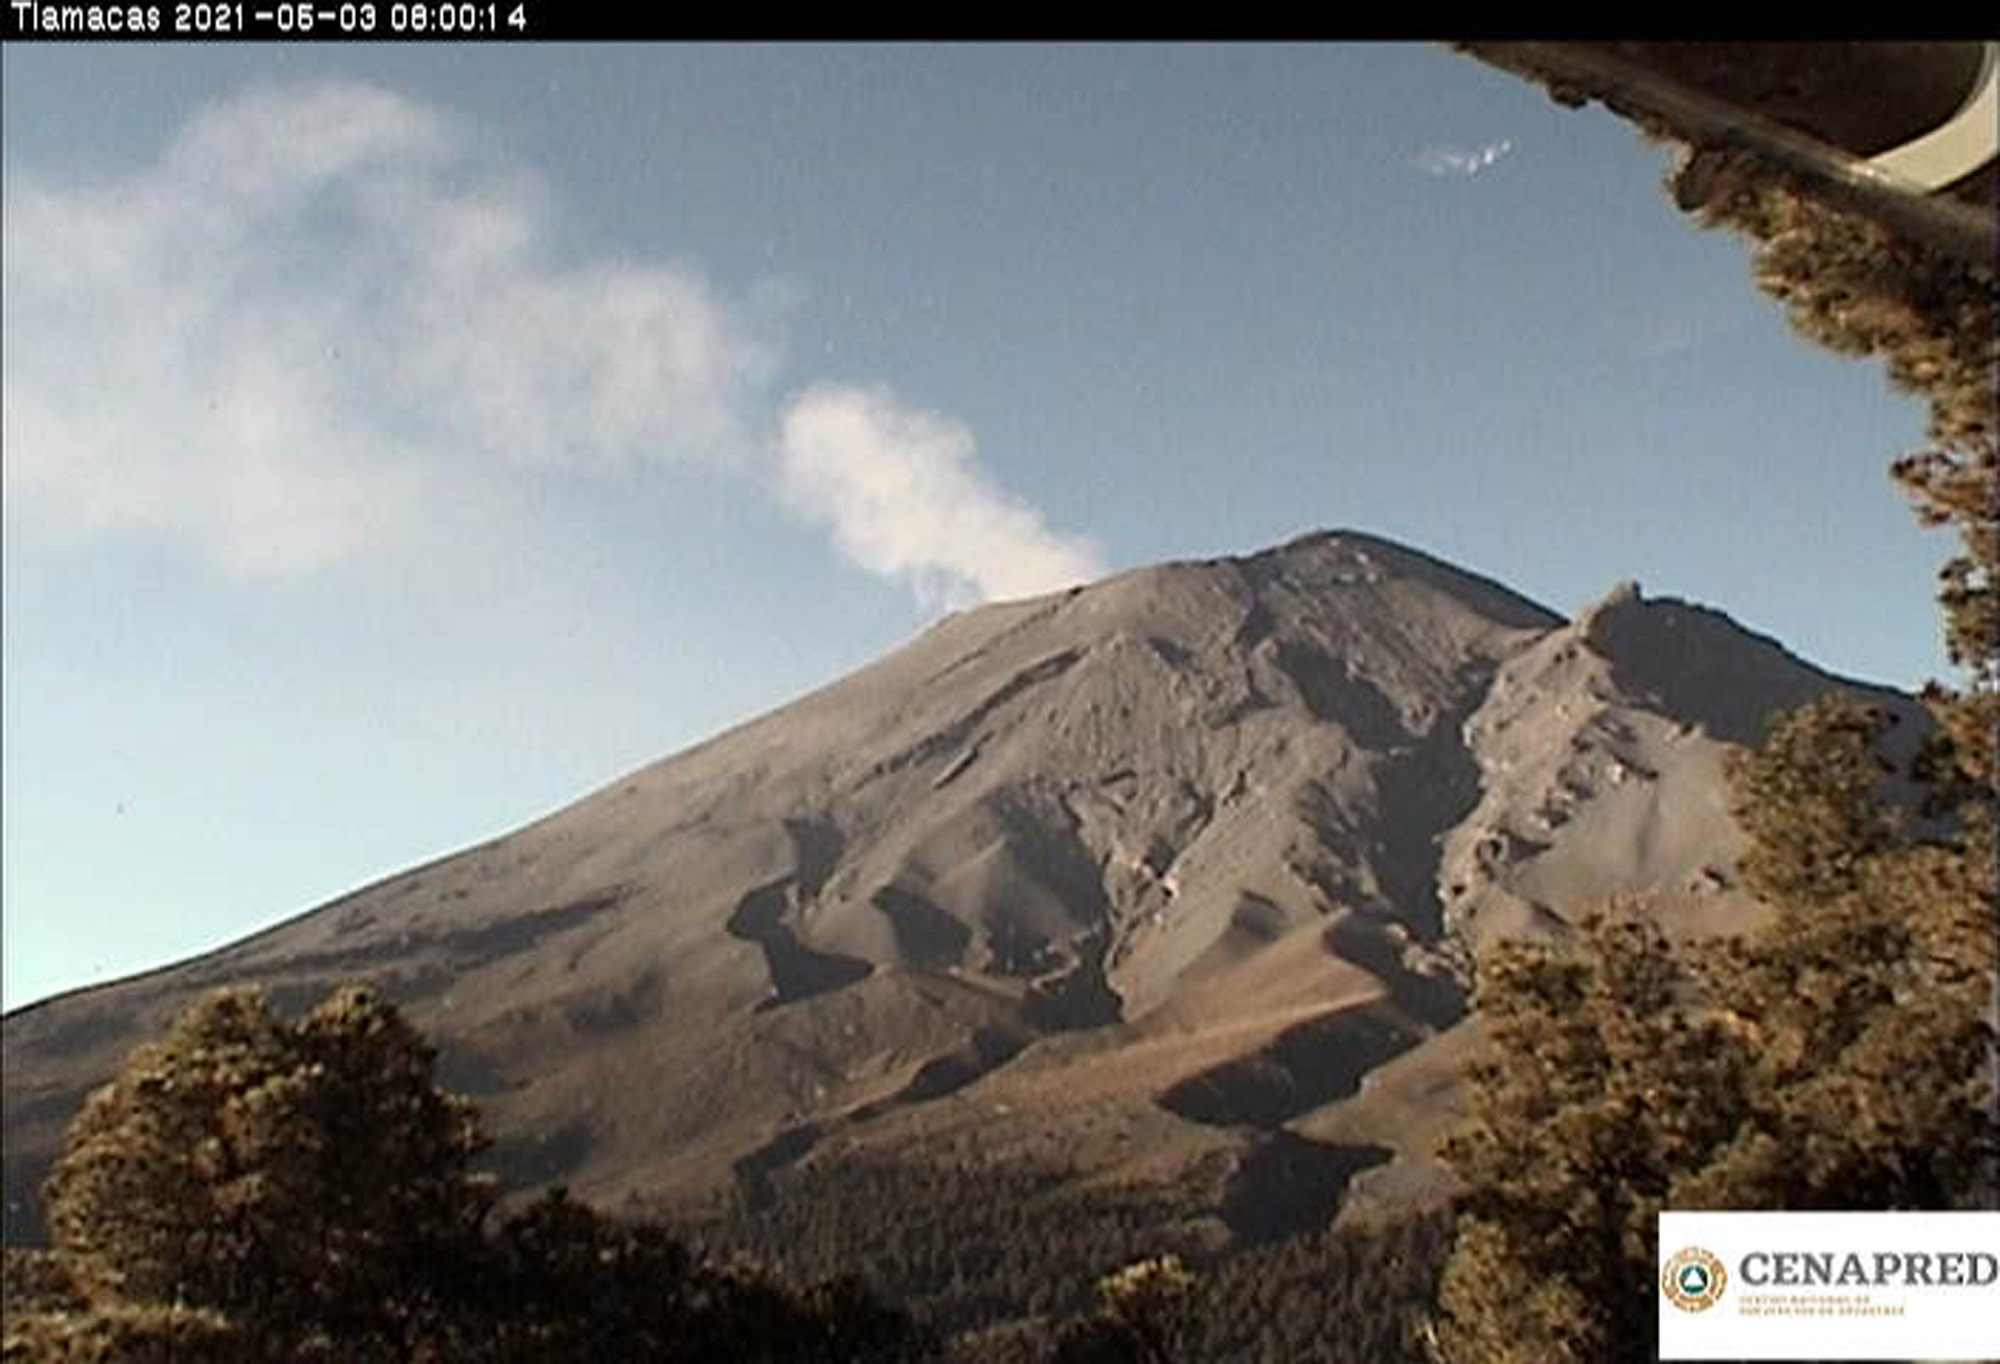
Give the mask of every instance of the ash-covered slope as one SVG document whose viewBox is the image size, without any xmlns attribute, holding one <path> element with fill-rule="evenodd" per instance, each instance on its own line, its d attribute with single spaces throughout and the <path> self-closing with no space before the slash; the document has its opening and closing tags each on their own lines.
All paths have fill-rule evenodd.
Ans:
<svg viewBox="0 0 2000 1364">
<path fill-rule="evenodd" d="M 520 1184 L 562 1179 L 589 1196 L 691 1197 L 734 1183 L 755 1203 L 787 1164 L 870 1148 L 1030 1165 L 1042 1160 L 1134 1179 L 1225 1166 L 1225 1222 L 1246 1235 L 1271 1225 L 1256 1197 L 1261 1170 L 1330 1188 L 1395 1154 L 1391 1191 L 1422 1185 L 1421 1139 L 1445 1109 L 1460 1006 L 1450 962 L 1457 943 L 1557 922 L 1611 891 L 1662 890 L 1664 912 L 1704 925 L 1741 913 L 1719 773 L 1725 744 L 1753 739 L 1766 712 L 1828 689 L 1834 681 L 1710 612 L 1621 594 L 1572 624 L 1486 580 L 1376 538 L 1316 535 L 1249 558 L 1162 565 L 1065 593 L 954 615 L 879 662 L 791 705 L 638 772 L 521 831 L 369 887 L 222 951 L 143 977 L 30 1006 L 5 1021 L 7 1235 L 33 1231 L 33 1190 L 82 1096 L 192 996 L 222 983 L 256 983 L 299 1005 L 354 977 L 375 981 L 442 1045 L 447 1080 L 480 1100 L 498 1136 L 501 1172 Z"/>
</svg>

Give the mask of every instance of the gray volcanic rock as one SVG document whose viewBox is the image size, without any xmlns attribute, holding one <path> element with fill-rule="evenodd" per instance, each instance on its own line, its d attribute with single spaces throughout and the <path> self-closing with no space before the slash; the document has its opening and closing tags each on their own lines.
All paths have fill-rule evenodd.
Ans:
<svg viewBox="0 0 2000 1364">
<path fill-rule="evenodd" d="M 214 954 L 16 1011 L 4 1028 L 7 1239 L 35 1233 L 35 1188 L 83 1096 L 190 999 L 215 986 L 254 982 L 295 1008 L 350 978 L 374 981 L 440 1044 L 447 1082 L 478 1099 L 498 1137 L 498 1170 L 521 1188 L 560 1180 L 595 1198 L 696 1199 L 733 1184 L 755 1204 L 785 1165 L 843 1150 L 1031 1164 L 1049 1159 L 1121 1179 L 1168 1179 L 1204 1160 L 1236 1170 L 1221 1216 L 1239 1230 L 1285 1224 L 1246 1192 L 1275 1177 L 1334 1198 L 1352 1175 L 1383 1198 L 1418 1197 L 1436 1184 L 1424 1143 L 1450 1110 L 1450 1063 L 1466 1044 L 1456 960 L 1493 934 L 1548 930 L 1614 892 L 1649 891 L 1674 925 L 1710 929 L 1751 912 L 1731 878 L 1737 839 L 1720 786 L 1724 752 L 1756 737 L 1767 715 L 1837 682 L 1712 612 L 1622 591 L 1574 622 L 1423 554 L 1365 535 L 1337 532 L 1248 557 L 1145 568 L 1092 586 L 950 616 L 881 661 L 777 711 L 634 773 L 528 828 L 375 884 Z"/>
</svg>

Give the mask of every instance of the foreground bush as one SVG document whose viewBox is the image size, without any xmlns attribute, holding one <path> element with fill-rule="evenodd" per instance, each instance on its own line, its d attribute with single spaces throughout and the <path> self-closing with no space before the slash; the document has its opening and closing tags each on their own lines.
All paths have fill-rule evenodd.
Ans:
<svg viewBox="0 0 2000 1364">
<path fill-rule="evenodd" d="M 246 1331 L 220 1314 L 210 1310 L 168 1305 L 117 1303 L 75 1311 L 19 1311 L 10 1297 L 1 1358 L 8 1364 L 262 1364 L 271 1358 Z"/>
<path fill-rule="evenodd" d="M 799 1293 L 747 1263 L 704 1264 L 663 1228 L 610 1220 L 559 1190 L 496 1222 L 492 1186 L 470 1168 L 485 1143 L 472 1108 L 434 1085 L 434 1051 L 391 1007 L 365 990 L 346 989 L 294 1024 L 253 991 L 220 991 L 187 1010 L 162 1041 L 139 1049 L 114 1081 L 91 1096 L 46 1187 L 53 1252 L 8 1252 L 5 1361 L 214 1364 L 257 1361 L 519 1361 L 578 1359 L 807 1362 L 925 1358 L 926 1335 L 852 1279 L 834 1279 Z"/>
</svg>

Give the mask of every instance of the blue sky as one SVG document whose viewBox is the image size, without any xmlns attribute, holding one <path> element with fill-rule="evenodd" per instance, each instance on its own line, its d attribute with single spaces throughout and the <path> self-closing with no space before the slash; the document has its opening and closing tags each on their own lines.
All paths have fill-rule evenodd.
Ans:
<svg viewBox="0 0 2000 1364">
<path fill-rule="evenodd" d="M 497 834 L 866 662 L 947 610 L 1169 558 L 1253 550 L 1317 527 L 1355 527 L 1416 545 L 1570 612 L 1622 580 L 1719 607 L 1836 672 L 1905 686 L 1942 671 L 1929 585 L 1946 544 L 1917 528 L 1885 476 L 1888 459 L 1921 443 L 1922 412 L 1869 365 L 1815 351 L 1753 292 L 1742 245 L 1689 227 L 1658 189 L 1666 157 L 1609 115 L 1564 111 L 1530 87 L 1435 46 L 6 47 L 4 75 L 4 997 L 9 1007 L 215 946 L 395 870 Z"/>
</svg>

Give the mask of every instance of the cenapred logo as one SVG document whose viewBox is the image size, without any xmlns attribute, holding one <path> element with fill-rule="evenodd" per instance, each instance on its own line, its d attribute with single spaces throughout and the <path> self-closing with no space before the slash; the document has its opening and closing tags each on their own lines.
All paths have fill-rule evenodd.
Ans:
<svg viewBox="0 0 2000 1364">
<path fill-rule="evenodd" d="M 1717 1256 L 1700 1247 L 1685 1247 L 1669 1258 L 1662 1272 L 1661 1287 L 1668 1300 L 1685 1312 L 1703 1312 L 1720 1301 L 1728 1279 L 1726 1268 Z"/>
<path fill-rule="evenodd" d="M 1657 1221 L 1655 1275 L 1665 1302 L 1656 1307 L 1659 1360 L 1745 1361 L 1749 1360 L 2000 1361 L 2000 1211 L 1803 1212 L 1726 1211 L 1680 1212 L 1662 1210 Z"/>
</svg>

